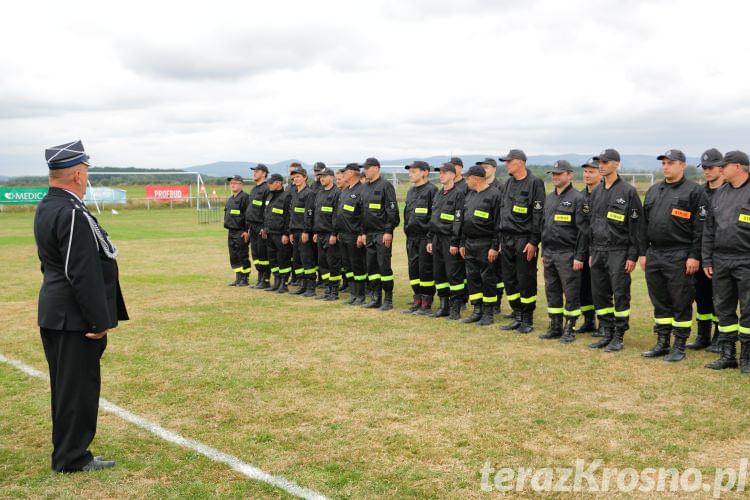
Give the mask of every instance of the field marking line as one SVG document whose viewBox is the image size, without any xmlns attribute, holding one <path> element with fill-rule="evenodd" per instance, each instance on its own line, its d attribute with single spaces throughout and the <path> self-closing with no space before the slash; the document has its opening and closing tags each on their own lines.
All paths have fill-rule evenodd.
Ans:
<svg viewBox="0 0 750 500">
<path fill-rule="evenodd" d="M 100 398 L 100 407 L 104 410 L 117 416 L 165 440 L 186 448 L 191 449 L 213 461 L 226 464 L 232 469 L 251 479 L 261 481 L 283 490 L 297 497 L 312 500 L 328 500 L 325 496 L 311 490 L 302 487 L 293 482 L 282 477 L 269 474 L 258 468 L 242 461 L 237 457 L 222 452 L 214 448 L 197 441 L 186 438 L 161 426 L 108 401 L 104 398 Z M 17 360 L 9 359 L 0 353 L 0 361 L 10 365 L 30 376 L 49 381 L 49 376 L 42 372 Z"/>
</svg>

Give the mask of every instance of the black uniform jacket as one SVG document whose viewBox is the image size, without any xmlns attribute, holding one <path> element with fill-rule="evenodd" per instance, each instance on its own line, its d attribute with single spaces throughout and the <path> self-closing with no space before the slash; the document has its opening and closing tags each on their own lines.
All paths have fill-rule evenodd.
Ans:
<svg viewBox="0 0 750 500">
<path fill-rule="evenodd" d="M 407 236 L 424 236 L 428 233 L 432 206 L 434 197 L 437 191 L 437 187 L 429 181 L 419 186 L 412 186 L 407 193 L 406 202 L 404 210 L 404 231 Z"/>
<path fill-rule="evenodd" d="M 287 192 L 280 190 L 276 191 L 269 191 L 268 204 L 265 209 L 263 229 L 266 233 L 283 234 L 288 234 L 290 211 L 290 197 Z"/>
<path fill-rule="evenodd" d="M 503 236 L 513 236 L 526 235 L 530 244 L 538 246 L 541 239 L 541 234 L 544 202 L 546 195 L 543 181 L 528 171 L 526 177 L 518 181 L 512 176 L 505 182 L 505 190 L 502 194 L 501 220 L 500 229 Z"/>
<path fill-rule="evenodd" d="M 246 210 L 245 215 L 246 223 L 248 227 L 252 225 L 262 225 L 264 218 L 264 211 L 269 192 L 268 183 L 264 182 L 253 187 L 249 194 L 250 200 L 249 205 Z"/>
<path fill-rule="evenodd" d="M 592 190 L 589 201 L 590 213 L 590 250 L 627 250 L 626 260 L 637 261 L 640 252 L 639 231 L 642 208 L 642 204 L 636 189 L 618 176 L 614 183 L 606 190 L 604 181 Z"/>
<path fill-rule="evenodd" d="M 729 258 L 736 260 L 750 260 L 750 179 L 742 185 L 736 188 L 727 183 L 716 189 L 711 201 L 704 228 L 702 244 L 703 267 L 714 267 L 714 257 Z"/>
<path fill-rule="evenodd" d="M 362 225 L 361 234 L 372 233 L 387 233 L 392 234 L 395 227 L 400 224 L 400 216 L 397 202 L 395 189 L 392 184 L 381 177 L 374 181 L 364 184 L 362 190 L 362 217 L 361 221 Z"/>
<path fill-rule="evenodd" d="M 499 235 L 501 200 L 501 193 L 495 188 L 490 186 L 479 192 L 470 190 L 466 196 L 463 211 L 460 215 L 462 231 L 461 245 L 463 247 L 466 239 L 491 239 L 491 248 L 497 250 L 499 246 Z"/>
<path fill-rule="evenodd" d="M 63 189 L 51 187 L 37 208 L 34 220 L 34 232 L 44 280 L 39 293 L 38 322 L 40 327 L 48 329 L 99 333 L 117 326 L 118 321 L 129 319 L 120 288 L 117 262 L 106 255 L 103 246 L 106 242 L 110 253 L 115 249 L 108 243 L 107 234 L 98 224 L 97 220 L 76 197 Z M 96 236 L 97 231 L 101 234 L 101 238 Z"/>
<path fill-rule="evenodd" d="M 544 213 L 542 233 L 542 255 L 563 251 L 573 251 L 575 259 L 583 262 L 587 255 L 589 232 L 588 207 L 583 194 L 573 188 L 571 183 L 558 195 L 556 189 L 547 195 L 544 206 Z"/>
<path fill-rule="evenodd" d="M 224 210 L 224 228 L 232 230 L 238 230 L 245 231 L 247 228 L 246 218 L 245 217 L 246 211 L 250 203 L 250 198 L 248 194 L 241 190 L 239 193 L 228 198 Z"/>
<path fill-rule="evenodd" d="M 334 217 L 334 213 L 338 205 L 340 191 L 338 187 L 334 185 L 328 190 L 321 187 L 314 195 L 309 197 L 305 221 L 305 232 L 312 233 L 331 233 L 335 236 L 336 234 L 333 227 Z"/>
<path fill-rule="evenodd" d="M 362 233 L 362 191 L 365 185 L 360 181 L 350 187 L 348 186 L 342 189 L 338 201 L 338 206 L 334 213 L 334 218 L 333 222 L 334 228 L 334 233 L 348 233 L 358 235 Z"/>
<path fill-rule="evenodd" d="M 289 227 L 289 233 L 301 231 L 304 231 L 305 227 L 305 218 L 308 204 L 315 195 L 311 188 L 304 186 L 302 190 L 298 191 L 296 187 L 291 192 Z"/>
<path fill-rule="evenodd" d="M 459 248 L 461 240 L 461 216 L 465 201 L 465 197 L 464 192 L 454 186 L 450 190 L 439 189 L 435 195 L 431 213 L 429 231 L 427 236 L 431 241 L 436 235 L 445 236 L 450 236 L 451 240 L 450 245 Z"/>
</svg>

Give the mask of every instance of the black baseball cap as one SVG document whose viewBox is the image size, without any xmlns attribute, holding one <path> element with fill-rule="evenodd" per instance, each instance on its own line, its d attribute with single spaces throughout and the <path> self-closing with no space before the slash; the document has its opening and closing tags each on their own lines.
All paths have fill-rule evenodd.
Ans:
<svg viewBox="0 0 750 500">
<path fill-rule="evenodd" d="M 462 159 L 458 157 L 452 157 L 449 162 L 455 166 L 459 166 L 464 167 Z"/>
<path fill-rule="evenodd" d="M 527 156 L 522 150 L 518 149 L 511 149 L 508 154 L 498 159 L 502 162 L 506 162 L 514 159 L 518 159 L 523 161 L 527 161 Z"/>
<path fill-rule="evenodd" d="M 263 171 L 267 173 L 269 173 L 269 169 L 268 168 L 265 164 L 260 163 L 255 166 L 256 167 L 251 167 L 250 170 L 258 170 Z"/>
<path fill-rule="evenodd" d="M 268 184 L 273 183 L 278 181 L 279 182 L 283 182 L 284 179 L 283 178 L 280 174 L 274 173 L 268 179 Z"/>
<path fill-rule="evenodd" d="M 750 166 L 750 160 L 745 152 L 737 150 L 733 151 L 730 151 L 725 154 L 723 159 L 719 166 L 724 166 L 728 164 L 738 163 L 738 164 L 746 166 Z"/>
<path fill-rule="evenodd" d="M 438 167 L 433 170 L 438 172 L 442 171 L 446 171 L 451 172 L 455 174 L 456 172 L 455 166 L 454 164 L 450 162 L 445 162 L 447 163 L 443 163 L 440 167 Z"/>
<path fill-rule="evenodd" d="M 306 176 L 307 176 L 307 171 L 303 168 L 301 166 L 297 166 L 295 169 L 290 172 L 290 176 L 297 175 L 295 174 L 300 174 Z"/>
<path fill-rule="evenodd" d="M 594 156 L 593 159 L 599 162 L 603 162 L 614 161 L 620 162 L 621 161 L 619 152 L 614 149 L 604 149 L 598 156 Z"/>
<path fill-rule="evenodd" d="M 346 165 L 343 170 L 352 170 L 358 173 L 360 172 L 360 170 L 361 166 L 357 163 L 350 163 Z"/>
<path fill-rule="evenodd" d="M 319 172 L 325 169 L 326 167 L 325 163 L 321 162 L 316 162 L 313 167 L 313 169 L 315 172 Z"/>
<path fill-rule="evenodd" d="M 238 175 L 234 175 L 232 176 L 227 178 L 227 181 L 231 181 L 233 180 L 238 181 L 244 184 L 244 180 L 243 180 L 242 176 Z"/>
<path fill-rule="evenodd" d="M 662 160 L 666 159 L 674 161 L 686 162 L 686 157 L 684 153 L 680 150 L 674 149 L 670 149 L 663 154 L 658 156 L 656 160 Z"/>
<path fill-rule="evenodd" d="M 366 159 L 363 165 L 365 168 L 369 166 L 376 166 L 380 167 L 380 163 L 378 159 L 373 157 L 371 157 Z"/>
<path fill-rule="evenodd" d="M 588 167 L 593 168 L 598 168 L 599 166 L 599 161 L 593 157 L 588 159 L 585 163 L 580 166 L 584 168 Z"/>
<path fill-rule="evenodd" d="M 475 165 L 481 166 L 487 164 L 491 165 L 495 168 L 497 168 L 497 164 L 495 160 L 492 158 L 485 158 L 484 160 L 476 162 Z"/>
<path fill-rule="evenodd" d="M 548 174 L 553 173 L 559 173 L 572 172 L 573 169 L 570 163 L 566 160 L 558 160 L 553 164 L 553 169 L 547 172 Z"/>
<path fill-rule="evenodd" d="M 470 167 L 468 171 L 465 175 L 468 177 L 469 176 L 478 176 L 484 178 L 486 175 L 484 168 L 478 165 L 473 165 L 475 166 Z"/>
<path fill-rule="evenodd" d="M 428 163 L 423 161 L 415 161 L 411 164 L 405 166 L 406 171 L 407 170 L 411 168 L 418 168 L 420 169 L 429 171 L 430 167 Z"/>
<path fill-rule="evenodd" d="M 335 175 L 333 170 L 329 168 L 326 167 L 319 171 L 319 175 L 326 175 L 333 176 Z"/>
<path fill-rule="evenodd" d="M 711 167 L 720 166 L 723 160 L 723 155 L 717 148 L 711 148 L 703 152 L 701 156 L 701 161 L 698 165 L 698 167 Z"/>
</svg>

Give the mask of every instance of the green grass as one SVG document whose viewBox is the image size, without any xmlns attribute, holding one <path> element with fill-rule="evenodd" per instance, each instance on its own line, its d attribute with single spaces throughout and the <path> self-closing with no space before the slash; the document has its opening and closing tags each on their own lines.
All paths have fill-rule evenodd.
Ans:
<svg viewBox="0 0 750 500">
<path fill-rule="evenodd" d="M 121 283 L 132 319 L 112 332 L 102 361 L 103 397 L 163 426 L 332 497 L 457 498 L 491 496 L 480 492 L 480 470 L 486 461 L 496 467 L 568 467 L 578 459 L 602 458 L 609 467 L 698 467 L 710 476 L 715 467 L 735 467 L 750 451 L 747 439 L 748 379 L 735 370 L 712 372 L 702 367 L 716 355 L 689 352 L 687 361 L 674 365 L 638 356 L 653 344 L 651 310 L 641 270 L 634 272 L 632 329 L 625 337 L 626 350 L 615 355 L 587 349 L 588 334 L 567 346 L 535 338 L 547 326 L 541 274 L 535 333 L 524 337 L 497 330 L 397 313 L 410 298 L 402 231 L 395 234 L 394 261 L 397 311 L 386 313 L 226 286 L 230 278 L 225 233 L 220 224 L 199 225 L 192 209 L 168 211 L 128 210 L 116 216 L 106 212 L 99 218 L 120 249 Z M 49 470 L 50 434 L 48 385 L 0 364 L 0 497 L 278 498 L 286 495 L 181 448 L 164 442 L 104 412 L 91 450 L 119 461 L 112 471 L 81 475 L 56 475 Z M 0 222 L 0 302 L 0 353 L 46 371 L 36 320 L 36 299 L 41 278 L 32 236 L 32 213 L 1 213 Z"/>
</svg>

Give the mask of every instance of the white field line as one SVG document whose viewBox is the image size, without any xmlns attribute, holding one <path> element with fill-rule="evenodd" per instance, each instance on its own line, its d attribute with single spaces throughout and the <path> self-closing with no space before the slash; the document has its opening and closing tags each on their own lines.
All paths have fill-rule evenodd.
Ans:
<svg viewBox="0 0 750 500">
<path fill-rule="evenodd" d="M 189 439 L 166 429 L 157 424 L 124 409 L 100 397 L 100 407 L 104 410 L 113 414 L 167 441 L 195 451 L 216 462 L 224 463 L 234 470 L 251 479 L 261 481 L 279 488 L 297 497 L 305 499 L 328 500 L 325 496 L 300 486 L 280 476 L 271 475 L 252 465 L 244 462 L 235 456 L 224 453 L 214 448 L 194 440 Z M 50 380 L 48 375 L 19 361 L 10 359 L 0 354 L 0 362 L 4 362 L 33 377 L 45 380 Z"/>
</svg>

